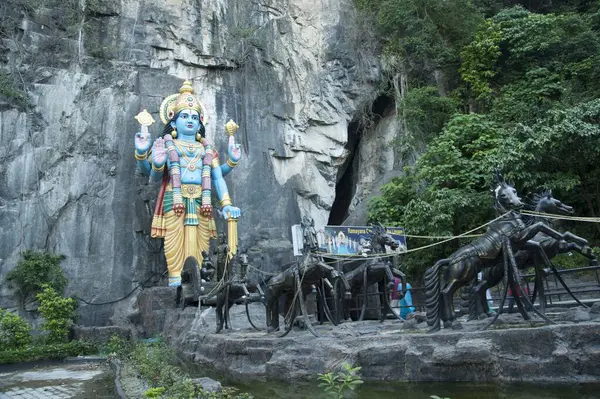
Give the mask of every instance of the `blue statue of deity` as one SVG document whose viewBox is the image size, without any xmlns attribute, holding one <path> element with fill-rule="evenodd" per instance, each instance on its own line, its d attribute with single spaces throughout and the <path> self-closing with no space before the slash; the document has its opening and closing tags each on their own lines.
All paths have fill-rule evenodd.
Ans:
<svg viewBox="0 0 600 399">
<path fill-rule="evenodd" d="M 229 140 L 226 163 L 221 165 L 219 161 L 219 154 L 205 136 L 205 117 L 203 107 L 194 94 L 191 82 L 185 81 L 177 94 L 170 95 L 162 103 L 160 109 L 161 120 L 165 123 L 164 133 L 152 143 L 147 128 L 153 121 L 152 116 L 145 111 L 136 116 L 142 127 L 135 137 L 135 158 L 142 173 L 149 175 L 151 181 L 162 181 L 152 223 L 151 237 L 164 239 L 164 249 L 169 275 L 169 286 L 177 286 L 181 284 L 181 273 L 185 260 L 191 256 L 195 257 L 201 266 L 203 258 L 202 251 L 209 251 L 209 240 L 216 237 L 216 231 L 211 200 L 214 187 L 221 206 L 220 214 L 227 220 L 230 252 L 234 253 L 237 246 L 237 221 L 241 213 L 239 208 L 233 206 L 223 177 L 232 171 L 238 163 L 241 155 L 240 146 L 235 143 L 234 134 L 238 127 L 232 120 L 225 125 Z"/>
</svg>

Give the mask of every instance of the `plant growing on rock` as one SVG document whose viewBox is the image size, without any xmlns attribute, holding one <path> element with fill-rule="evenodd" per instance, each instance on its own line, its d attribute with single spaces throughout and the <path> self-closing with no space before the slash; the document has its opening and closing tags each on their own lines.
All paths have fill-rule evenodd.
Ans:
<svg viewBox="0 0 600 399">
<path fill-rule="evenodd" d="M 44 285 L 51 287 L 55 292 L 62 293 L 66 287 L 68 282 L 60 265 L 61 261 L 65 259 L 64 255 L 55 254 L 38 251 L 28 250 L 21 253 L 21 258 L 16 267 L 7 274 L 6 280 L 14 284 L 21 299 L 23 301 L 31 297 L 35 298 L 36 295 L 43 290 Z"/>
<path fill-rule="evenodd" d="M 319 385 L 319 387 L 323 388 L 326 393 L 337 399 L 343 398 L 345 393 L 350 391 L 354 391 L 363 381 L 358 374 L 361 368 L 362 367 L 354 367 L 348 363 L 344 363 L 341 371 L 334 374 L 333 372 L 321 373 L 318 376 L 318 380 L 322 381 Z"/>
</svg>

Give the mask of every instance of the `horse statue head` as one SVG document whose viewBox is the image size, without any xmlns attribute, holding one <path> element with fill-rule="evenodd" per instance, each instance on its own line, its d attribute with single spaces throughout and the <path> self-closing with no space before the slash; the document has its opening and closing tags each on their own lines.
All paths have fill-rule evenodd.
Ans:
<svg viewBox="0 0 600 399">
<path fill-rule="evenodd" d="M 385 246 L 389 246 L 394 251 L 399 248 L 399 243 L 388 233 L 383 225 L 379 224 L 371 226 L 371 242 L 373 245 L 373 249 L 375 253 L 381 253 L 385 252 Z"/>
<path fill-rule="evenodd" d="M 247 276 L 247 272 L 249 264 L 248 255 L 245 253 L 240 253 L 237 257 L 237 261 L 238 267 L 236 271 L 240 280 L 245 280 Z"/>
<path fill-rule="evenodd" d="M 538 194 L 534 194 L 534 195 L 530 204 L 531 209 L 538 212 L 565 215 L 569 215 L 574 214 L 574 209 L 570 206 L 563 203 L 559 200 L 553 197 L 551 189 Z"/>
<path fill-rule="evenodd" d="M 495 171 L 495 188 L 492 190 L 494 194 L 494 206 L 498 212 L 503 213 L 522 208 L 524 204 L 519 197 L 516 190 L 512 184 L 506 182 L 497 168 Z"/>
</svg>

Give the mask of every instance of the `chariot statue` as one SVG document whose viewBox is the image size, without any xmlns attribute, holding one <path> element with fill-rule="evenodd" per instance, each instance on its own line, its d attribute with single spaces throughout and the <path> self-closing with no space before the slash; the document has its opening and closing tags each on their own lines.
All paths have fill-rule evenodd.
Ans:
<svg viewBox="0 0 600 399">
<path fill-rule="evenodd" d="M 180 286 L 182 268 L 187 259 L 191 257 L 198 268 L 203 262 L 203 251 L 209 252 L 209 241 L 217 235 L 211 196 L 215 192 L 220 204 L 218 212 L 227 222 L 230 257 L 236 254 L 237 242 L 237 221 L 241 213 L 239 208 L 233 206 L 224 177 L 237 166 L 241 156 L 240 146 L 235 141 L 234 134 L 238 127 L 231 119 L 225 126 L 229 139 L 225 163 L 221 163 L 218 152 L 205 135 L 206 116 L 205 109 L 196 96 L 191 81 L 185 81 L 177 93 L 166 97 L 160 106 L 159 113 L 164 126 L 162 134 L 152 142 L 148 128 L 154 121 L 150 113 L 145 110 L 136 117 L 142 128 L 135 135 L 135 157 L 139 170 L 153 181 L 161 183 L 152 221 L 151 237 L 164 239 L 164 250 L 168 271 L 169 286 Z"/>
</svg>

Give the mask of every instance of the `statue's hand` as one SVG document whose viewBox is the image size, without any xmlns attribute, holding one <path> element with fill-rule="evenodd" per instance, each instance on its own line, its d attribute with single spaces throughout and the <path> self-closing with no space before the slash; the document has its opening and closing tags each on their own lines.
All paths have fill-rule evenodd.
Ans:
<svg viewBox="0 0 600 399">
<path fill-rule="evenodd" d="M 241 216 L 241 210 L 238 208 L 230 205 L 227 205 L 222 209 L 221 213 L 224 219 L 226 220 L 230 218 L 237 219 Z"/>
<path fill-rule="evenodd" d="M 150 135 L 146 127 L 146 129 L 141 128 L 141 131 L 136 133 L 135 136 L 134 142 L 136 151 L 140 154 L 147 152 L 150 147 L 151 143 Z"/>
<path fill-rule="evenodd" d="M 241 150 L 240 145 L 235 143 L 235 138 L 232 136 L 229 137 L 228 150 L 228 156 L 231 161 L 235 163 L 236 163 L 240 160 L 241 156 Z"/>
<path fill-rule="evenodd" d="M 153 162 L 156 167 L 160 167 L 164 165 L 166 161 L 167 157 L 167 150 L 165 146 L 165 142 L 163 138 L 157 138 L 154 143 L 152 153 Z"/>
<path fill-rule="evenodd" d="M 173 206 L 174 213 L 178 216 L 184 215 L 183 214 L 185 210 L 185 205 L 182 203 L 174 203 Z"/>
</svg>

